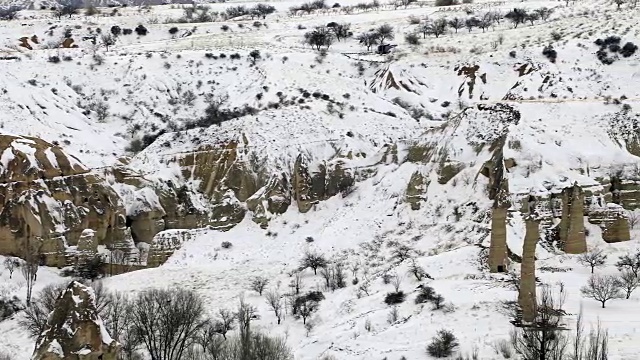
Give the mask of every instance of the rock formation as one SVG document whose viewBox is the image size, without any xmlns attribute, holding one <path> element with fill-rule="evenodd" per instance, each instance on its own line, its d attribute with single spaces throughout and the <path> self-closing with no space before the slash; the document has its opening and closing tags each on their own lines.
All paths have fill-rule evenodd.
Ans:
<svg viewBox="0 0 640 360">
<path fill-rule="evenodd" d="M 535 210 L 525 215 L 525 220 L 526 230 L 523 248 L 521 270 L 520 287 L 518 299 L 518 303 L 523 313 L 523 321 L 530 322 L 534 320 L 536 315 L 536 291 L 535 268 L 535 252 L 538 240 L 540 236 L 539 231 L 539 220 Z M 534 209 L 534 204 L 528 204 L 530 209 Z"/>
<path fill-rule="evenodd" d="M 574 254 L 579 254 L 587 251 L 584 223 L 584 193 L 580 186 L 576 184 L 572 187 L 563 189 L 562 194 L 562 204 L 563 204 L 561 221 L 559 227 L 559 232 L 561 248 L 567 253 Z"/>
<path fill-rule="evenodd" d="M 506 224 L 507 208 L 499 206 L 494 206 L 492 210 L 491 219 L 491 240 L 489 252 L 489 258 L 488 260 L 491 273 L 503 272 L 507 272 L 509 263 L 508 250 L 506 239 Z"/>
<path fill-rule="evenodd" d="M 118 196 L 103 178 L 89 172 L 77 159 L 64 153 L 62 149 L 40 139 L 7 135 L 0 135 L 0 155 L 2 159 L 0 166 L 0 254 L 23 256 L 25 243 L 35 244 L 43 262 L 51 266 L 65 266 L 67 262 L 66 251 L 71 247 L 77 245 L 81 235 L 86 228 L 94 231 L 97 244 L 112 244 L 127 242 L 126 221 L 123 206 Z"/>
<path fill-rule="evenodd" d="M 603 240 L 609 243 L 621 242 L 630 240 L 630 228 L 628 219 L 625 211 L 622 206 L 610 203 L 605 206 L 599 206 L 593 205 L 589 211 L 588 221 L 593 224 L 599 225 L 602 231 Z"/>
<path fill-rule="evenodd" d="M 49 316 L 45 330 L 38 338 L 32 360 L 116 360 L 119 348 L 117 342 L 110 337 L 97 313 L 94 293 L 92 289 L 73 280 L 56 301 L 55 308 Z"/>
<path fill-rule="evenodd" d="M 421 206 L 421 202 L 425 200 L 426 192 L 428 185 L 429 184 L 425 184 L 425 178 L 423 174 L 416 170 L 412 175 L 407 186 L 406 193 L 406 200 L 409 204 L 412 210 L 419 210 Z"/>
</svg>

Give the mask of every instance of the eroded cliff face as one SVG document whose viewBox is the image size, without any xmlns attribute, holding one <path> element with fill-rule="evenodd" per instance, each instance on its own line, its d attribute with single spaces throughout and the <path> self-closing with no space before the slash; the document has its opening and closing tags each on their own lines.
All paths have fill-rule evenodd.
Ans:
<svg viewBox="0 0 640 360">
<path fill-rule="evenodd" d="M 91 173 L 76 159 L 64 153 L 61 148 L 39 139 L 7 135 L 0 135 L 0 217 L 0 253 L 7 255 L 23 256 L 27 251 L 39 253 L 42 263 L 53 266 L 64 266 L 67 262 L 67 252 L 73 250 L 85 229 L 92 229 L 95 233 L 95 241 L 103 246 L 127 242 L 126 218 L 123 205 L 115 191 L 101 177 Z"/>
<path fill-rule="evenodd" d="M 119 344 L 111 338 L 104 326 L 96 308 L 95 294 L 92 289 L 73 280 L 57 299 L 53 312 L 49 314 L 45 330 L 38 338 L 32 360 L 114 360 L 118 359 Z"/>
</svg>

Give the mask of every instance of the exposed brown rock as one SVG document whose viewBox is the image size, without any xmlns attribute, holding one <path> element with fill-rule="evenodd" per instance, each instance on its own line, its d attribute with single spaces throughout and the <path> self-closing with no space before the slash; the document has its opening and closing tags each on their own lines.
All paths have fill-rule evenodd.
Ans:
<svg viewBox="0 0 640 360">
<path fill-rule="evenodd" d="M 428 183 L 425 183 L 425 178 L 423 174 L 416 170 L 412 175 L 407 186 L 406 193 L 406 201 L 409 203 L 412 210 L 419 210 L 422 202 L 426 200 L 426 194 Z"/>
<path fill-rule="evenodd" d="M 530 213 L 525 216 L 525 221 L 526 231 L 523 246 L 520 285 L 518 300 L 519 305 L 523 313 L 523 321 L 530 322 L 534 320 L 536 315 L 536 292 L 535 269 L 535 253 L 536 247 L 539 237 L 539 222 L 535 213 Z"/>
<path fill-rule="evenodd" d="M 66 154 L 58 147 L 36 138 L 0 135 L 0 153 L 7 160 L 5 165 L 0 165 L 0 254 L 19 256 L 23 256 L 25 243 L 38 244 L 38 251 L 45 264 L 52 266 L 65 266 L 68 262 L 66 251 L 68 247 L 77 245 L 83 230 L 88 229 L 95 231 L 95 238 L 98 244 L 107 245 L 127 241 L 126 223 L 123 206 L 118 196 L 109 185 L 99 176 L 91 173 L 76 159 Z"/>
<path fill-rule="evenodd" d="M 307 161 L 302 155 L 299 155 L 294 165 L 293 181 L 292 181 L 294 197 L 301 212 L 307 212 L 319 201 L 325 200 L 342 192 L 346 192 L 354 184 L 355 180 L 353 175 L 350 170 L 346 168 L 346 163 L 341 159 L 321 163 L 318 167 L 318 171 L 311 173 L 308 166 Z"/>
<path fill-rule="evenodd" d="M 605 207 L 602 207 L 590 210 L 588 219 L 590 223 L 599 225 L 602 231 L 603 240 L 609 243 L 621 242 L 630 240 L 630 229 L 629 222 L 624 209 L 620 206 L 613 204 L 609 204 Z"/>
<path fill-rule="evenodd" d="M 563 207 L 561 221 L 559 227 L 560 245 L 566 253 L 575 254 L 583 253 L 587 251 L 586 240 L 584 225 L 584 193 L 580 186 L 575 183 L 573 187 L 564 189 L 562 193 L 562 199 Z"/>
<path fill-rule="evenodd" d="M 32 360 L 116 360 L 120 346 L 108 334 L 96 310 L 95 297 L 92 289 L 73 280 L 63 292 L 56 302 L 54 310 L 49 316 L 45 330 L 38 338 Z"/>
<path fill-rule="evenodd" d="M 266 228 L 273 214 L 283 214 L 287 210 L 291 203 L 291 187 L 285 174 L 281 174 L 281 176 L 272 176 L 268 182 L 246 201 L 247 208 L 253 212 L 253 220 L 264 228 Z"/>
<path fill-rule="evenodd" d="M 508 250 L 506 239 L 506 223 L 507 209 L 503 207 L 495 207 L 492 209 L 491 220 L 491 240 L 488 260 L 491 273 L 504 272 L 508 270 L 509 261 Z"/>
<path fill-rule="evenodd" d="M 192 232 L 188 230 L 169 230 L 158 234 L 154 237 L 147 256 L 147 267 L 157 267 L 165 263 L 172 254 L 181 247 L 183 243 L 192 239 Z"/>
</svg>

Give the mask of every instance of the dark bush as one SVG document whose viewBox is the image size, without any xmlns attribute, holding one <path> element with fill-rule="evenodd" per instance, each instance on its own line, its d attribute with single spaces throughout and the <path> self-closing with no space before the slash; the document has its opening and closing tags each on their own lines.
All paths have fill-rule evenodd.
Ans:
<svg viewBox="0 0 640 360">
<path fill-rule="evenodd" d="M 221 28 L 221 30 L 226 32 L 227 31 L 230 29 L 228 25 L 222 25 Z"/>
<path fill-rule="evenodd" d="M 555 63 L 557 58 L 557 51 L 553 48 L 554 47 L 550 45 L 545 47 L 544 46 L 542 53 L 550 62 Z"/>
<path fill-rule="evenodd" d="M 232 243 L 228 241 L 225 241 L 221 243 L 221 247 L 225 249 L 228 249 L 232 247 Z"/>
<path fill-rule="evenodd" d="M 620 53 L 624 58 L 632 56 L 637 50 L 638 48 L 638 46 L 630 42 L 628 42 L 621 48 Z"/>
<path fill-rule="evenodd" d="M 393 305 L 398 304 L 404 302 L 405 298 L 405 295 L 403 291 L 397 291 L 399 292 L 394 292 L 388 293 L 385 297 L 384 302 L 388 305 Z"/>
<path fill-rule="evenodd" d="M 0 297 L 0 322 L 10 317 L 14 314 L 21 310 L 26 309 L 25 308 L 21 301 L 15 296 L 11 298 L 7 297 Z"/>
<path fill-rule="evenodd" d="M 223 59 L 227 57 L 228 56 L 224 53 L 222 53 L 218 56 L 222 59 Z"/>
<path fill-rule="evenodd" d="M 61 60 L 59 56 L 51 56 L 48 58 L 48 62 L 53 63 L 60 63 Z"/>
<path fill-rule="evenodd" d="M 134 31 L 135 31 L 137 35 L 142 36 L 146 36 L 148 33 L 148 29 L 141 24 L 137 26 Z"/>
<path fill-rule="evenodd" d="M 212 59 L 216 57 L 211 53 L 205 53 L 205 57 L 208 59 Z"/>
<path fill-rule="evenodd" d="M 110 28 L 111 33 L 115 36 L 119 36 L 120 35 L 122 31 L 120 27 L 116 25 L 115 25 Z"/>
<path fill-rule="evenodd" d="M 309 300 L 319 302 L 325 299 L 325 297 L 321 291 L 312 291 L 308 293 L 307 292 L 306 299 Z"/>
<path fill-rule="evenodd" d="M 320 98 L 322 95 L 322 93 L 315 91 L 317 92 L 313 92 L 312 95 L 315 98 Z"/>
<path fill-rule="evenodd" d="M 618 44 L 621 42 L 621 38 L 617 36 L 610 36 L 606 38 L 605 38 L 603 42 L 603 46 L 607 46 L 613 44 Z"/>
<path fill-rule="evenodd" d="M 513 50 L 509 52 L 509 55 L 511 58 L 515 58 L 517 53 L 515 52 L 517 51 Z"/>
<path fill-rule="evenodd" d="M 125 28 L 122 30 L 122 34 L 125 35 L 131 35 L 133 32 L 133 30 L 128 28 Z"/>
<path fill-rule="evenodd" d="M 239 53 L 235 53 L 230 55 L 230 59 L 235 59 L 233 60 L 240 59 L 240 57 L 241 57 Z"/>
<path fill-rule="evenodd" d="M 306 237 L 305 241 L 308 243 L 310 243 L 314 242 L 314 238 L 310 236 Z"/>
<path fill-rule="evenodd" d="M 616 53 L 620 51 L 621 49 L 620 45 L 616 44 L 610 44 L 608 48 L 610 52 Z"/>
<path fill-rule="evenodd" d="M 441 358 L 448 357 L 452 355 L 454 350 L 459 346 L 458 340 L 452 332 L 443 329 L 438 331 L 437 335 L 433 338 L 431 342 L 427 347 L 427 353 L 432 356 L 437 358 Z"/>
<path fill-rule="evenodd" d="M 424 285 L 421 285 L 419 294 L 418 295 L 415 300 L 416 305 L 417 304 L 424 303 L 428 302 L 432 300 L 436 294 L 435 290 L 432 287 Z"/>
<path fill-rule="evenodd" d="M 435 6 L 450 6 L 457 5 L 460 3 L 456 0 L 436 0 L 435 2 Z"/>
<path fill-rule="evenodd" d="M 176 35 L 174 34 L 178 33 L 179 29 L 176 27 L 171 27 L 168 31 L 171 35 Z"/>
<path fill-rule="evenodd" d="M 410 33 L 405 35 L 405 40 L 408 44 L 413 45 L 419 45 L 420 43 L 420 37 L 415 33 Z"/>
</svg>

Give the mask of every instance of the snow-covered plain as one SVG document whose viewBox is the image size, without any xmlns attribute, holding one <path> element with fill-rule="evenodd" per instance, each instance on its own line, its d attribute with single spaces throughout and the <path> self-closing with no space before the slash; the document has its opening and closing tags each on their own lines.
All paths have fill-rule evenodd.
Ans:
<svg viewBox="0 0 640 360">
<path fill-rule="evenodd" d="M 516 6 L 534 9 L 544 6 L 556 8 L 550 19 L 513 28 L 506 20 L 486 32 L 461 30 L 411 46 L 405 43 L 404 34 L 418 29 L 408 17 L 467 17 L 463 10 L 443 12 L 432 6 L 389 7 L 362 13 L 289 16 L 287 11 L 296 1 L 273 1 L 278 11 L 263 21 L 268 27 L 255 28 L 252 20 L 189 24 L 164 23 L 182 15 L 179 6 L 156 6 L 147 11 L 132 7 L 119 10 L 121 16 L 76 17 L 58 20 L 45 11 L 24 11 L 19 20 L 0 23 L 0 55 L 18 55 L 21 60 L 0 60 L 0 132 L 34 136 L 59 143 L 91 169 L 115 164 L 126 153 L 125 148 L 133 138 L 202 116 L 206 94 L 228 94 L 230 106 L 265 106 L 283 96 L 300 96 L 300 89 L 321 92 L 346 104 L 344 108 L 331 112 L 323 101 L 308 102 L 309 109 L 289 108 L 267 111 L 206 130 L 195 129 L 178 139 L 169 133 L 133 159 L 130 165 L 150 176 L 167 176 L 158 159 L 193 149 L 195 143 L 212 143 L 244 134 L 275 169 L 302 151 L 322 159 L 334 146 L 376 154 L 385 144 L 435 141 L 425 131 L 441 125 L 472 104 L 505 102 L 522 112 L 521 123 L 509 126 L 507 141 L 520 146 L 505 147 L 505 157 L 514 158 L 519 165 L 508 175 L 512 193 L 545 193 L 550 182 L 556 190 L 570 184 L 594 185 L 594 179 L 618 168 L 632 169 L 639 161 L 611 138 L 609 118 L 623 108 L 609 99 L 625 97 L 634 117 L 640 100 L 638 54 L 606 66 L 596 59 L 594 39 L 612 34 L 639 43 L 638 9 L 617 10 L 611 2 L 508 1 L 485 9 L 506 11 Z M 470 115 L 437 142 L 467 166 L 452 184 L 430 186 L 422 210 L 412 211 L 403 199 L 410 176 L 422 167 L 414 163 L 382 163 L 373 177 L 358 183 L 350 195 L 329 199 L 303 215 L 294 208 L 272 220 L 267 231 L 247 219 L 228 232 L 200 231 L 162 266 L 105 279 L 110 290 L 135 293 L 149 287 L 183 287 L 196 290 L 205 298 L 209 313 L 235 306 L 241 294 L 259 309 L 257 324 L 271 333 L 284 336 L 298 360 L 309 360 L 332 354 L 339 360 L 426 358 L 425 345 L 440 328 L 450 329 L 459 337 L 463 355 L 478 350 L 480 359 L 503 359 L 491 346 L 498 340 L 508 338 L 511 327 L 503 302 L 517 298 L 503 275 L 491 275 L 480 265 L 481 245 L 488 245 L 489 223 L 464 216 L 458 222 L 452 214 L 455 207 L 473 200 L 486 210 L 485 179 L 475 175 L 488 153 L 471 151 L 466 140 L 476 135 L 496 132 L 490 121 Z M 315 326 L 308 334 L 301 321 L 288 317 L 280 326 L 262 297 L 247 289 L 252 276 L 270 277 L 269 288 L 287 292 L 290 276 L 306 249 L 318 250 L 351 266 L 359 264 L 358 280 L 371 282 L 370 295 L 359 295 L 351 273 L 348 287 L 328 293 L 312 320 Z M 537 248 L 538 267 L 567 269 L 563 272 L 538 271 L 541 281 L 553 285 L 563 281 L 568 293 L 566 308 L 570 324 L 582 305 L 591 326 L 599 319 L 610 334 L 610 359 L 637 359 L 640 348 L 640 293 L 627 300 L 614 300 L 603 310 L 597 302 L 581 298 L 579 290 L 590 274 L 574 257 Z M 354 54 L 364 51 L 353 39 L 335 43 L 324 59 L 302 42 L 304 32 L 331 21 L 351 23 L 355 35 L 387 22 L 395 27 L 397 48 L 392 61 L 382 56 Z M 418 251 L 417 260 L 434 279 L 426 281 L 444 296 L 453 311 L 443 313 L 413 302 L 418 284 L 407 272 L 408 263 L 396 266 L 389 256 L 394 243 L 410 244 Z M 21 360 L 30 358 L 34 342 L 17 324 L 17 316 L 0 323 L 0 348 Z M 134 28 L 141 22 L 150 30 L 148 36 L 124 36 L 107 51 L 80 40 L 89 27 L 107 30 L 113 25 Z M 614 274 L 616 257 L 639 247 L 635 231 L 629 243 L 605 244 L 597 226 L 589 226 L 589 246 L 603 249 L 610 257 L 599 273 Z M 400 273 L 408 300 L 398 308 L 402 321 L 388 324 L 389 307 L 382 302 L 391 285 L 382 284 L 382 273 Z M 515 253 L 521 252 L 525 224 L 515 213 L 508 225 L 508 244 Z M 73 28 L 77 49 L 46 49 L 45 43 L 60 38 L 64 27 Z M 3 270 L 0 287 L 4 293 L 25 296 L 24 283 L 17 272 L 11 281 Z M 487 83 L 477 80 L 472 92 L 456 66 L 477 64 Z M 386 70 L 413 90 L 378 87 L 377 72 Z M 48 283 L 65 281 L 54 268 L 39 270 L 36 292 Z M 431 114 L 417 121 L 393 101 L 397 97 Z M 322 289 L 323 279 L 308 270 L 304 272 L 304 290 Z M 98 99 L 109 105 L 108 116 L 100 121 L 96 112 L 83 111 Z M 36 35 L 42 40 L 31 51 L 17 47 L 19 37 Z M 558 61 L 553 65 L 541 54 L 543 46 L 552 43 L 558 52 Z M 252 67 L 246 56 L 256 48 L 263 58 Z M 214 12 L 240 3 L 251 7 L 252 2 L 210 4 Z M 521 78 L 517 70 L 525 63 L 537 70 Z M 47 62 L 50 56 L 71 57 L 71 61 Z M 192 102 L 184 101 L 187 90 L 196 94 Z M 175 37 L 167 31 L 176 25 L 181 30 Z M 229 250 L 220 247 L 224 240 L 234 244 Z M 179 36 L 197 27 L 192 36 Z M 228 58 L 237 51 L 241 59 Z"/>
</svg>

